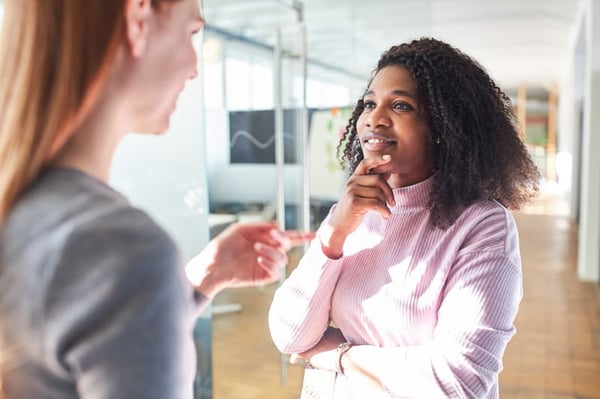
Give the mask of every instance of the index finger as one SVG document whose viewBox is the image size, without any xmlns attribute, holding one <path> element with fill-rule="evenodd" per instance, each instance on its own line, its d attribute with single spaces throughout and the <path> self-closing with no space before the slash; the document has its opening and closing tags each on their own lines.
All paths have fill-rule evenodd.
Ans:
<svg viewBox="0 0 600 399">
<path fill-rule="evenodd" d="M 283 231 L 277 230 L 273 230 L 272 234 L 273 238 L 277 239 L 280 245 L 287 251 L 293 247 L 302 245 L 312 240 L 315 236 L 315 232 L 306 232 L 298 230 L 289 230 Z"/>
<path fill-rule="evenodd" d="M 365 175 L 372 174 L 371 171 L 379 166 L 383 165 L 389 162 L 392 156 L 385 154 L 380 157 L 376 157 L 366 158 L 361 161 L 356 168 L 353 174 L 356 175 Z"/>
<path fill-rule="evenodd" d="M 290 230 L 283 232 L 289 240 L 292 247 L 302 245 L 314 239 L 316 235 L 314 231 L 306 232 L 298 230 Z"/>
</svg>

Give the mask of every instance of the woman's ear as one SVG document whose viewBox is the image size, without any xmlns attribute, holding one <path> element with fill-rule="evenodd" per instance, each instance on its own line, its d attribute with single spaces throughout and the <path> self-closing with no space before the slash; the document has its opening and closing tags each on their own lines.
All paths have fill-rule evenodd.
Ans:
<svg viewBox="0 0 600 399">
<path fill-rule="evenodd" d="M 151 0 L 126 0 L 125 19 L 126 39 L 133 57 L 138 58 L 142 56 L 145 50 L 148 40 L 150 19 L 152 15 L 152 7 Z"/>
</svg>

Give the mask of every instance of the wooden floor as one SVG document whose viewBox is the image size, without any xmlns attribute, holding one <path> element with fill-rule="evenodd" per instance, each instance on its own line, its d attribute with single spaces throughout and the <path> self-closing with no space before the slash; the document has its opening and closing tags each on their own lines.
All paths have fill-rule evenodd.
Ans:
<svg viewBox="0 0 600 399">
<path fill-rule="evenodd" d="M 501 399 L 600 399 L 600 288 L 597 284 L 579 282 L 576 275 L 577 228 L 565 215 L 564 203 L 556 202 L 556 198 L 544 197 L 523 211 L 515 214 L 520 233 L 524 279 L 524 296 L 516 322 L 517 333 L 508 346 L 504 359 L 504 370 L 500 376 Z M 267 326 L 267 311 L 275 286 L 252 288 L 225 291 L 216 298 L 215 303 L 240 303 L 243 309 L 239 312 L 213 315 L 213 399 L 298 399 L 303 370 L 298 366 L 287 366 L 287 384 L 281 384 L 281 357 L 271 342 Z"/>
</svg>

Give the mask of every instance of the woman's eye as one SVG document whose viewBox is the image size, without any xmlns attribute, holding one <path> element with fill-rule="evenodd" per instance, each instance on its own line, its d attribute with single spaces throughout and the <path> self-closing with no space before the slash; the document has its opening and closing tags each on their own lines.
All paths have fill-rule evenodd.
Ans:
<svg viewBox="0 0 600 399">
<path fill-rule="evenodd" d="M 375 103 L 371 101 L 364 101 L 364 108 L 367 109 L 375 108 Z"/>
<path fill-rule="evenodd" d="M 399 103 L 395 103 L 393 107 L 396 110 L 404 111 L 413 110 L 413 108 L 410 104 L 402 102 L 397 102 Z"/>
</svg>

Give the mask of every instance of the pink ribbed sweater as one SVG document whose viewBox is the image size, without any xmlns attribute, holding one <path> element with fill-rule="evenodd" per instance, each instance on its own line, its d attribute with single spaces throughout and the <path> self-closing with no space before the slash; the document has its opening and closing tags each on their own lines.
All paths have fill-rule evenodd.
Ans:
<svg viewBox="0 0 600 399">
<path fill-rule="evenodd" d="M 446 230 L 432 227 L 426 205 L 431 187 L 430 179 L 415 185 L 394 190 L 396 206 L 391 208 L 393 216 L 387 221 L 374 212 L 368 213 L 360 227 L 346 239 L 343 257 L 333 261 L 324 255 L 317 239 L 310 247 L 298 266 L 275 294 L 269 314 L 269 322 L 272 338 L 279 350 L 285 353 L 296 353 L 308 350 L 316 344 L 331 321 L 340 328 L 347 340 L 356 345 L 371 345 L 372 361 L 367 367 L 377 375 L 390 398 L 498 398 L 498 375 L 502 368 L 502 356 L 508 342 L 515 332 L 513 323 L 522 295 L 522 278 L 517 229 L 511 213 L 495 201 L 479 202 L 467 208 L 453 225 Z M 358 394 L 350 379 L 337 378 L 335 398 L 367 398 L 364 393 Z"/>
</svg>

